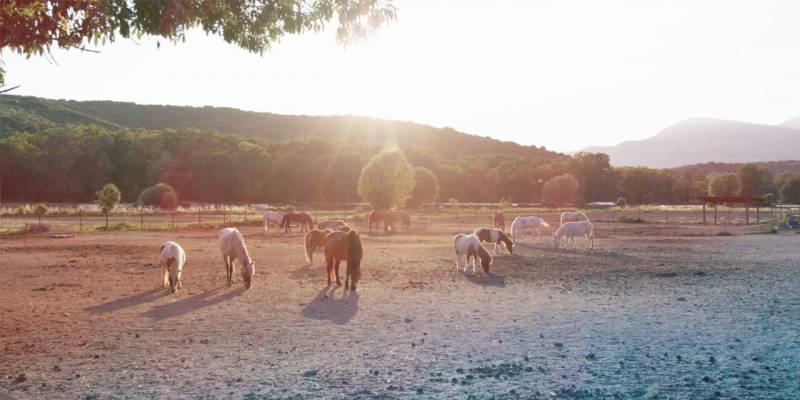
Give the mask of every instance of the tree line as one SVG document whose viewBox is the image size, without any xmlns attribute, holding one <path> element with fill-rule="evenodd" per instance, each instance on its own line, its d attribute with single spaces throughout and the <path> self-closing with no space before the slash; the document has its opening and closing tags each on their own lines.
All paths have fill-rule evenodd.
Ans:
<svg viewBox="0 0 800 400">
<path fill-rule="evenodd" d="M 388 143 L 343 137 L 307 137 L 291 139 L 270 139 L 185 129 L 136 130 L 107 128 L 94 125 L 66 124 L 31 132 L 16 132 L 0 137 L 0 202 L 89 202 L 106 183 L 113 182 L 121 190 L 122 201 L 169 206 L 184 202 L 239 203 L 342 203 L 363 201 L 368 185 L 362 182 L 373 157 L 392 158 L 382 153 Z M 488 151 L 449 158 L 421 143 L 408 142 L 393 145 L 411 172 L 377 170 L 374 179 L 396 181 L 404 187 L 390 197 L 403 197 L 408 206 L 417 207 L 431 201 L 492 202 L 505 201 L 554 205 L 581 204 L 591 201 L 613 201 L 622 196 L 628 204 L 693 204 L 695 197 L 716 192 L 760 196 L 770 193 L 776 200 L 783 194 L 791 202 L 792 188 L 800 178 L 790 172 L 777 174 L 756 165 L 745 165 L 737 172 L 726 175 L 680 173 L 672 170 L 637 167 L 611 168 L 607 155 L 585 153 L 539 157 Z M 714 184 L 719 176 L 735 176 L 736 183 Z"/>
</svg>

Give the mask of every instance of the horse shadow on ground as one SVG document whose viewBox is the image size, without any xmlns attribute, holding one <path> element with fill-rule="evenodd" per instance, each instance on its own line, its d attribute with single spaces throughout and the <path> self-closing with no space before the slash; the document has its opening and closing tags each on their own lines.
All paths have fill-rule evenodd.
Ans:
<svg viewBox="0 0 800 400">
<path fill-rule="evenodd" d="M 505 287 L 505 277 L 499 275 L 489 274 L 491 275 L 481 274 L 476 274 L 466 273 L 464 275 L 467 280 L 474 284 L 482 286 L 495 287 Z"/>
<path fill-rule="evenodd" d="M 305 305 L 302 311 L 303 316 L 307 318 L 321 320 L 328 320 L 338 325 L 344 324 L 348 322 L 355 316 L 358 311 L 358 307 L 359 293 L 348 290 L 345 291 L 340 298 L 336 298 L 336 293 L 339 287 L 335 286 L 325 286 L 315 297 L 309 304 Z"/>
<path fill-rule="evenodd" d="M 147 291 L 101 304 L 85 308 L 84 310 L 92 314 L 110 313 L 122 309 L 135 306 L 155 300 L 170 292 L 165 288 L 154 288 Z"/>
<path fill-rule="evenodd" d="M 247 290 L 242 286 L 232 290 L 222 293 L 219 292 L 226 286 L 222 286 L 203 293 L 152 308 L 143 314 L 146 316 L 157 320 L 161 320 L 179 316 L 235 298 L 241 295 Z"/>
<path fill-rule="evenodd" d="M 596 250 L 598 249 L 588 250 L 584 247 L 578 246 L 576 249 L 572 248 L 551 248 L 553 247 L 538 249 L 544 252 L 558 254 L 586 255 L 587 256 L 609 258 L 629 261 L 637 259 L 634 257 L 617 251 L 607 250 Z"/>
</svg>

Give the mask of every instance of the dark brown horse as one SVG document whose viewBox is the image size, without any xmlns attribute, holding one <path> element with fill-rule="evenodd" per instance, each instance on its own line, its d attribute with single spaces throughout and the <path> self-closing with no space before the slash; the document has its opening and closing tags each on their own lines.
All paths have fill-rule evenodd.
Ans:
<svg viewBox="0 0 800 400">
<path fill-rule="evenodd" d="M 328 229 L 323 230 L 313 229 L 306 234 L 305 239 L 305 246 L 306 258 L 309 263 L 313 263 L 313 252 L 318 248 L 325 248 L 325 239 L 328 234 L 332 232 L 332 230 Z"/>
<path fill-rule="evenodd" d="M 331 285 L 331 273 L 335 271 L 336 284 L 340 287 L 339 266 L 341 261 L 347 261 L 347 269 L 345 283 L 345 289 L 349 288 L 355 292 L 361 273 L 360 266 L 363 255 L 363 247 L 359 236 L 356 231 L 345 232 L 337 231 L 328 234 L 325 239 L 325 246 L 326 266 L 328 285 Z"/>
<path fill-rule="evenodd" d="M 292 224 L 298 224 L 301 229 L 301 233 L 304 233 L 313 229 L 313 220 L 310 215 L 304 212 L 290 212 L 285 214 L 282 221 L 281 220 L 280 228 L 284 229 L 284 233 L 291 233 L 291 228 Z"/>
<path fill-rule="evenodd" d="M 393 213 L 393 217 L 394 221 L 398 221 L 402 222 L 402 225 L 404 229 L 408 229 L 410 225 L 410 216 L 407 212 L 403 211 L 396 211 Z"/>
<path fill-rule="evenodd" d="M 392 211 L 384 210 L 377 210 L 369 213 L 368 218 L 369 232 L 372 233 L 373 225 L 377 228 L 382 221 L 383 223 L 383 228 L 384 232 L 394 231 L 394 214 Z"/>
<path fill-rule="evenodd" d="M 494 227 L 500 229 L 501 231 L 505 231 L 505 219 L 504 215 L 502 211 L 501 211 L 494 213 Z"/>
</svg>

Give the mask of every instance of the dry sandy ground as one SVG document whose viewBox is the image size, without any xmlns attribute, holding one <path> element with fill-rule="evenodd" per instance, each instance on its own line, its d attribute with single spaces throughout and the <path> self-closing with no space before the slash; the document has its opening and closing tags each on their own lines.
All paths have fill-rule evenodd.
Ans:
<svg viewBox="0 0 800 400">
<path fill-rule="evenodd" d="M 258 270 L 252 290 L 243 290 L 240 279 L 230 288 L 223 286 L 223 266 L 214 230 L 89 234 L 67 239 L 36 237 L 3 238 L 0 246 L 0 391 L 14 398 L 223 398 L 246 399 L 299 398 L 789 398 L 800 397 L 800 235 L 749 235 L 718 237 L 662 236 L 664 229 L 641 227 L 598 237 L 595 252 L 551 249 L 548 243 L 518 249 L 514 255 L 496 257 L 491 276 L 455 271 L 450 237 L 468 228 L 453 226 L 423 227 L 389 236 L 363 234 L 366 252 L 358 294 L 326 287 L 319 252 L 313 266 L 304 261 L 300 235 L 266 235 L 255 227 L 242 228 Z M 161 288 L 157 257 L 160 244 L 169 238 L 182 244 L 188 253 L 183 290 L 172 296 Z"/>
</svg>

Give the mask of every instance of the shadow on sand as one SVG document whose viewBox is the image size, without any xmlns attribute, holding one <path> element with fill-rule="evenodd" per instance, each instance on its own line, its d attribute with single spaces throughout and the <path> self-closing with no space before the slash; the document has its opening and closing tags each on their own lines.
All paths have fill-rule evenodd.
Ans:
<svg viewBox="0 0 800 400">
<path fill-rule="evenodd" d="M 143 314 L 146 316 L 154 319 L 161 320 L 176 317 L 195 311 L 199 309 L 230 300 L 243 294 L 246 290 L 242 285 L 227 292 L 221 293 L 221 289 L 226 288 L 223 286 L 197 295 L 166 304 L 155 307 Z"/>
<path fill-rule="evenodd" d="M 359 293 L 347 290 L 343 292 L 342 297 L 336 299 L 336 292 L 342 288 L 334 286 L 325 286 L 316 296 L 311 302 L 304 307 L 302 313 L 304 317 L 312 319 L 324 320 L 328 320 L 336 324 L 344 324 L 348 322 L 355 316 L 358 311 L 358 307 Z"/>
<path fill-rule="evenodd" d="M 464 274 L 466 279 L 474 284 L 483 286 L 500 287 L 505 287 L 505 279 L 503 276 L 495 275 L 475 274 L 468 273 Z"/>
<path fill-rule="evenodd" d="M 315 257 L 314 262 L 305 264 L 291 271 L 289 275 L 293 279 L 303 279 L 315 276 L 316 274 L 321 279 L 325 279 L 326 267 L 324 263 L 324 255 L 319 255 L 319 257 Z"/>
<path fill-rule="evenodd" d="M 96 314 L 107 313 L 149 302 L 159 298 L 170 292 L 165 288 L 154 288 L 147 291 L 101 304 L 85 308 L 86 311 L 92 314 Z"/>
</svg>

